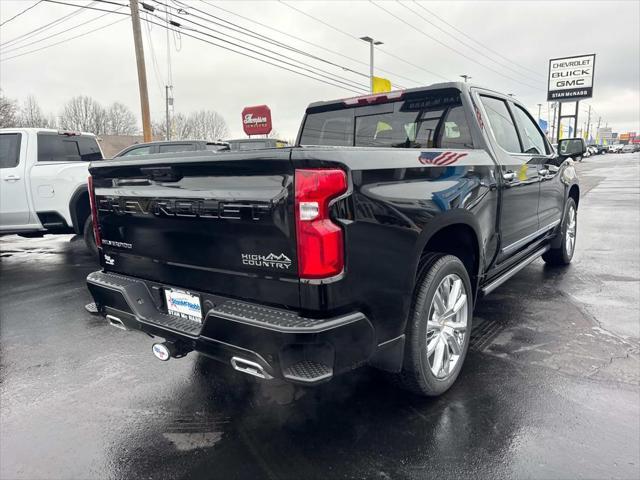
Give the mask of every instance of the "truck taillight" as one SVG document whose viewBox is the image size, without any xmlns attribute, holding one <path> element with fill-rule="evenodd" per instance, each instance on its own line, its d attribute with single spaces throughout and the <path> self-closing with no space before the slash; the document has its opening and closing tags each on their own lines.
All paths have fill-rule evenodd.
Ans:
<svg viewBox="0 0 640 480">
<path fill-rule="evenodd" d="M 93 180 L 92 176 L 88 176 L 88 185 L 90 205 L 92 219 L 92 223 L 94 235 L 97 247 L 101 249 L 101 238 L 99 229 L 97 209 L 96 202 Z"/>
<path fill-rule="evenodd" d="M 343 234 L 341 227 L 332 222 L 329 213 L 329 202 L 347 190 L 347 179 L 344 171 L 337 169 L 296 169 L 295 174 L 295 207 L 298 259 L 298 269 L 300 278 L 317 279 L 330 277 L 342 273 L 344 266 L 344 257 Z"/>
</svg>

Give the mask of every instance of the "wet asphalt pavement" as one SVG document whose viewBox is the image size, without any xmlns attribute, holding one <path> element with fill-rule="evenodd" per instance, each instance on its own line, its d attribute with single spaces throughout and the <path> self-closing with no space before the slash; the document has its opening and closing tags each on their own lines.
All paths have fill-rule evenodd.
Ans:
<svg viewBox="0 0 640 480">
<path fill-rule="evenodd" d="M 449 392 L 438 399 L 422 399 L 394 389 L 378 373 L 364 368 L 311 390 L 253 380 L 197 355 L 162 363 L 151 355 L 152 338 L 115 329 L 83 310 L 90 299 L 83 279 L 96 268 L 79 238 L 65 236 L 24 239 L 12 236 L 0 240 L 0 478 L 104 478 L 111 479 L 168 478 L 272 479 L 397 478 L 640 478 L 640 154 L 594 156 L 578 165 L 584 198 L 580 201 L 577 252 L 570 268 L 550 269 L 538 260 L 477 305 L 471 350 L 459 380 Z"/>
</svg>

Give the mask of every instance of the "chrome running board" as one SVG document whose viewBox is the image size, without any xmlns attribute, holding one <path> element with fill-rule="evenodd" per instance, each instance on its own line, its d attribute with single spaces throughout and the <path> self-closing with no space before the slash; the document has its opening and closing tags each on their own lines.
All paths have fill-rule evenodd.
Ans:
<svg viewBox="0 0 640 480">
<path fill-rule="evenodd" d="M 483 296 L 490 293 L 519 272 L 532 262 L 541 256 L 549 250 L 551 246 L 547 245 L 538 250 L 528 257 L 505 272 L 497 278 L 487 285 L 481 288 L 481 293 Z"/>
</svg>

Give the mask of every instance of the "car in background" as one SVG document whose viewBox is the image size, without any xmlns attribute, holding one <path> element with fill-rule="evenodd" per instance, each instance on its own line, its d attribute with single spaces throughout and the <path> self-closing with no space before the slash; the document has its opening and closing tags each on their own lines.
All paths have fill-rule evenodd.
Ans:
<svg viewBox="0 0 640 480">
<path fill-rule="evenodd" d="M 597 149 L 597 153 L 600 154 L 604 154 L 608 153 L 608 146 L 604 145 L 595 145 L 595 146 Z"/>
<path fill-rule="evenodd" d="M 587 147 L 587 151 L 589 151 L 591 155 L 595 155 L 600 153 L 598 147 L 595 145 L 590 145 Z"/>
<path fill-rule="evenodd" d="M 608 152 L 611 153 L 621 153 L 623 145 L 619 144 L 609 145 Z"/>
<path fill-rule="evenodd" d="M 281 148 L 289 146 L 287 141 L 272 138 L 245 138 L 241 139 L 227 140 L 231 151 L 240 151 L 255 150 L 273 148 Z"/>
<path fill-rule="evenodd" d="M 195 140 L 181 140 L 179 141 L 159 141 L 135 144 L 128 147 L 116 154 L 113 158 L 126 157 L 130 157 L 143 155 L 181 152 L 198 151 L 225 151 L 229 150 L 229 145 L 227 142 L 217 141 Z"/>
<path fill-rule="evenodd" d="M 626 144 L 628 145 L 624 145 L 621 149 L 621 153 L 634 153 L 636 150 L 637 152 L 636 146 L 635 146 L 632 144 Z"/>
</svg>

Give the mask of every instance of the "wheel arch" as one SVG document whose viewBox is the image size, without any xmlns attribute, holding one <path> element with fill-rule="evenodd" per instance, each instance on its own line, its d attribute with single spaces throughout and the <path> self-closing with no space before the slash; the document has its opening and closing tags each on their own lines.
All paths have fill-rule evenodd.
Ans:
<svg viewBox="0 0 640 480">
<path fill-rule="evenodd" d="M 475 297 L 481 273 L 480 269 L 484 261 L 484 252 L 482 248 L 481 235 L 477 219 L 470 211 L 452 211 L 431 221 L 421 234 L 416 253 L 416 264 L 414 274 L 414 287 L 422 273 L 425 255 L 429 253 L 442 253 L 454 255 L 459 258 L 465 266 L 470 278 Z"/>
<path fill-rule="evenodd" d="M 86 185 L 79 186 L 70 198 L 69 209 L 72 221 L 73 229 L 76 234 L 82 234 L 83 232 L 84 223 L 90 214 L 90 207 L 88 189 Z"/>
<path fill-rule="evenodd" d="M 570 187 L 568 191 L 568 198 L 573 198 L 576 204 L 577 208 L 579 204 L 580 194 L 580 189 L 578 184 L 574 182 Z"/>
</svg>

